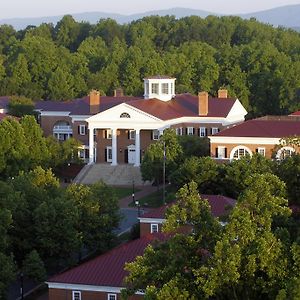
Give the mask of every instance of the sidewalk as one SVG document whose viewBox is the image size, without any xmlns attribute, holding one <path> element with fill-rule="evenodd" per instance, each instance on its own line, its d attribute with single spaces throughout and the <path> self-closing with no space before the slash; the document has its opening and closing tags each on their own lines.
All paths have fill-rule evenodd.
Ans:
<svg viewBox="0 0 300 300">
<path fill-rule="evenodd" d="M 159 187 L 150 185 L 151 186 L 138 186 L 137 188 L 142 190 L 135 192 L 135 200 L 139 200 L 144 197 L 149 195 L 157 191 L 158 188 Z M 128 206 L 132 201 L 132 195 L 130 195 L 119 200 L 119 207 L 122 208 L 128 208 Z M 160 186 L 159 188 L 161 188 Z M 135 207 L 134 209 L 136 209 Z"/>
</svg>

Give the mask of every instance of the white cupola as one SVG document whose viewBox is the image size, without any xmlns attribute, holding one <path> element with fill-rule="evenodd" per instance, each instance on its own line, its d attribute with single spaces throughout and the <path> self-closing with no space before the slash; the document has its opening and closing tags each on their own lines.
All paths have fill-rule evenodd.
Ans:
<svg viewBox="0 0 300 300">
<path fill-rule="evenodd" d="M 176 78 L 174 78 L 166 76 L 156 75 L 158 76 L 153 76 L 145 78 L 144 79 L 144 99 L 150 99 L 154 98 L 158 99 L 162 101 L 168 101 L 172 99 L 175 95 L 175 82 Z"/>
</svg>

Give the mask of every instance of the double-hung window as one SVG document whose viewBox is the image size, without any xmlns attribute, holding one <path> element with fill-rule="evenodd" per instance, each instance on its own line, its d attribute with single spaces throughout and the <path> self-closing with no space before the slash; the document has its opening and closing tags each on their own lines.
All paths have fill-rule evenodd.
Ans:
<svg viewBox="0 0 300 300">
<path fill-rule="evenodd" d="M 219 132 L 219 129 L 216 127 L 212 127 L 211 131 L 213 135 L 214 134 L 215 134 Z"/>
<path fill-rule="evenodd" d="M 72 300 L 81 300 L 81 292 L 79 291 L 72 291 Z"/>
<path fill-rule="evenodd" d="M 151 224 L 151 233 L 157 233 L 158 231 L 158 224 Z"/>
<path fill-rule="evenodd" d="M 107 299 L 108 300 L 117 300 L 117 294 L 113 294 L 109 293 Z"/>
<path fill-rule="evenodd" d="M 153 130 L 152 133 L 152 139 L 155 140 L 159 140 L 160 133 L 159 130 Z"/>
<path fill-rule="evenodd" d="M 199 136 L 201 137 L 205 137 L 206 135 L 206 127 L 200 127 L 199 132 Z"/>
<path fill-rule="evenodd" d="M 176 135 L 182 135 L 183 133 L 183 128 L 181 127 L 177 128 L 176 129 Z"/>
<path fill-rule="evenodd" d="M 187 135 L 194 135 L 194 128 L 192 127 L 187 127 Z"/>
<path fill-rule="evenodd" d="M 136 135 L 135 130 L 129 130 L 129 139 L 131 140 L 135 140 L 135 133 Z"/>
<path fill-rule="evenodd" d="M 112 139 L 112 130 L 111 129 L 107 129 L 106 132 L 106 139 Z"/>
</svg>

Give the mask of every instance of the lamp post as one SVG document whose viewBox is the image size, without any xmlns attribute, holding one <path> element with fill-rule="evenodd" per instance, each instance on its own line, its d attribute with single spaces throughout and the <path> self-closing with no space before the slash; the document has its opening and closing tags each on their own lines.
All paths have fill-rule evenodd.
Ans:
<svg viewBox="0 0 300 300">
<path fill-rule="evenodd" d="M 165 198 L 165 184 L 166 168 L 166 148 L 165 141 L 163 141 L 163 204 L 165 204 L 166 203 Z"/>
<path fill-rule="evenodd" d="M 22 271 L 20 274 L 21 287 L 20 285 L 20 288 L 21 300 L 25 299 L 24 298 L 24 275 Z"/>
</svg>

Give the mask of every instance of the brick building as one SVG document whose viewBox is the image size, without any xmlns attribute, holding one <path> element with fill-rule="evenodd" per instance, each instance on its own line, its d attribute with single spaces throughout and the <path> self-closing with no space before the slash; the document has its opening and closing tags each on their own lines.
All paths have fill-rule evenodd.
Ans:
<svg viewBox="0 0 300 300">
<path fill-rule="evenodd" d="M 280 159 L 290 155 L 295 152 L 299 152 L 299 147 L 295 145 L 288 145 L 282 144 L 281 140 L 285 138 L 291 138 L 295 136 L 300 136 L 300 117 L 295 114 L 288 116 L 267 116 L 260 118 L 247 121 L 222 131 L 213 136 L 210 136 L 211 148 L 211 156 L 218 159 L 227 160 L 238 159 L 243 156 L 248 155 L 252 156 L 254 153 L 258 153 L 268 158 L 273 158 Z"/>
<path fill-rule="evenodd" d="M 100 96 L 99 92 L 93 91 L 86 97 L 63 102 L 47 101 L 40 101 L 36 103 L 36 109 L 40 114 L 40 123 L 46 136 L 53 135 L 60 140 L 65 140 L 72 136 L 83 143 L 79 155 L 89 163 L 109 163 L 113 165 L 128 163 L 139 167 L 143 155 L 149 144 L 158 139 L 163 130 L 170 127 L 175 129 L 178 135 L 186 134 L 204 137 L 210 134 L 214 134 L 227 127 L 244 121 L 246 111 L 238 99 L 228 99 L 226 90 L 219 90 L 218 97 L 211 99 L 205 91 L 196 96 L 189 94 L 175 94 L 175 78 L 164 76 L 152 76 L 144 79 L 144 97 L 123 96 L 122 90 L 116 90 L 114 96 Z"/>
</svg>

